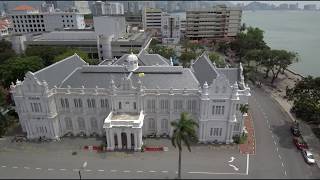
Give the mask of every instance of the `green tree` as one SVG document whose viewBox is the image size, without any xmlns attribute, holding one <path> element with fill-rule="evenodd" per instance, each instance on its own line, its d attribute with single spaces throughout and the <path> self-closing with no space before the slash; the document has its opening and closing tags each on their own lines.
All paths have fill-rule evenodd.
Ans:
<svg viewBox="0 0 320 180">
<path fill-rule="evenodd" d="M 151 47 L 149 47 L 149 53 L 154 54 L 158 54 L 168 59 L 171 57 L 174 58 L 172 57 L 176 57 L 176 53 L 174 49 L 172 48 L 166 47 L 159 44 L 158 44 L 156 45 L 155 45 Z"/>
<path fill-rule="evenodd" d="M 171 122 L 171 126 L 173 127 L 173 134 L 171 139 L 172 145 L 176 148 L 178 147 L 179 156 L 178 167 L 178 178 L 181 179 L 181 158 L 182 148 L 182 144 L 183 142 L 191 153 L 190 143 L 194 141 L 196 141 L 197 137 L 196 135 L 196 131 L 195 127 L 198 127 L 198 124 L 190 118 L 186 112 L 182 112 L 180 118 L 178 122 L 175 121 Z"/>
<path fill-rule="evenodd" d="M 16 56 L 16 54 L 14 50 L 13 51 L 11 42 L 7 41 L 3 39 L 0 42 L 0 64 L 2 64 L 8 60 L 8 59 Z"/>
<path fill-rule="evenodd" d="M 60 55 L 64 53 L 68 48 L 63 47 L 51 46 L 42 46 L 38 47 L 34 46 L 28 46 L 25 52 L 25 55 L 28 56 L 39 56 L 43 61 L 45 66 L 48 66 L 54 63 L 55 61 L 54 62 L 55 57 Z"/>
<path fill-rule="evenodd" d="M 189 52 L 185 52 L 187 51 L 183 52 L 182 51 L 180 58 L 179 58 L 182 63 L 183 67 L 189 67 L 190 65 L 191 60 L 194 60 L 197 56 L 197 54 L 196 53 L 191 51 Z"/>
<path fill-rule="evenodd" d="M 75 53 L 79 56 L 85 61 L 88 63 L 92 62 L 90 61 L 87 53 L 79 49 L 75 49 L 73 48 L 71 49 L 67 49 L 64 53 L 57 56 L 56 57 L 55 55 L 54 62 L 56 62 L 60 61 L 66 58 L 75 54 Z"/>
<path fill-rule="evenodd" d="M 286 97 L 287 97 L 289 101 L 293 101 L 292 112 L 294 112 L 297 117 L 307 122 L 313 123 L 320 124 L 320 77 L 315 77 L 309 76 L 304 78 L 300 81 L 292 88 L 287 88 L 286 91 Z"/>
<path fill-rule="evenodd" d="M 247 104 L 240 104 L 240 105 L 239 109 L 242 114 L 248 113 L 249 107 L 249 105 Z"/>
<path fill-rule="evenodd" d="M 18 79 L 22 80 L 25 75 L 25 73 L 29 71 L 34 72 L 39 70 L 43 68 L 44 66 L 43 62 L 40 57 L 35 56 L 31 56 L 29 57 L 19 57 L 13 58 L 8 60 L 7 63 L 3 64 L 0 65 L 0 79 L 4 86 L 5 87 L 9 87 L 11 82 L 15 82 Z"/>
<path fill-rule="evenodd" d="M 131 52 L 135 54 L 137 54 L 141 51 L 139 49 L 135 48 L 130 48 L 130 51 L 129 49 L 128 53 L 132 53 Z"/>
<path fill-rule="evenodd" d="M 222 68 L 226 66 L 226 64 L 223 58 L 219 54 L 215 52 L 211 52 L 209 55 L 209 59 L 213 62 L 211 63 L 215 63 L 217 67 Z"/>
</svg>

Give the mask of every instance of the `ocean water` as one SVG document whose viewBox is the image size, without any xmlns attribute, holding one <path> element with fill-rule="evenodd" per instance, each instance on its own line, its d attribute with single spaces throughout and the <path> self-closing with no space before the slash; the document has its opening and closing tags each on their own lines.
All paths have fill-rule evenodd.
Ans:
<svg viewBox="0 0 320 180">
<path fill-rule="evenodd" d="M 260 29 L 264 30 L 264 35 L 266 43 L 272 48 L 277 49 L 283 49 L 297 52 L 299 54 L 301 61 L 290 66 L 289 69 L 290 69 L 302 75 L 320 76 L 320 11 L 250 11 L 243 11 L 243 15 L 242 22 L 249 26 L 259 27 Z M 185 19 L 185 13 L 171 13 L 174 14 L 180 15 L 182 19 Z"/>
<path fill-rule="evenodd" d="M 300 54 L 301 61 L 290 66 L 289 70 L 290 69 L 300 74 L 305 75 L 320 76 L 320 24 L 319 20 L 320 16 L 320 11 L 250 11 L 243 11 L 243 17 L 242 22 L 246 23 L 246 25 L 249 25 L 263 29 L 264 31 L 265 40 L 271 48 L 288 50 L 298 52 L 299 56 Z"/>
</svg>

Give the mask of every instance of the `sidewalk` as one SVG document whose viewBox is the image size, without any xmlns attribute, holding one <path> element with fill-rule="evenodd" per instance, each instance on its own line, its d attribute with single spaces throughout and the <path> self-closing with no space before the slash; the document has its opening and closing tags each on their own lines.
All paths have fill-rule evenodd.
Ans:
<svg viewBox="0 0 320 180">
<path fill-rule="evenodd" d="M 262 88 L 267 92 L 270 93 L 271 97 L 275 99 L 282 107 L 284 112 L 288 114 L 292 121 L 298 121 L 300 125 L 300 127 L 301 133 L 303 138 L 307 143 L 311 152 L 313 153 L 317 164 L 320 169 L 320 142 L 318 138 L 316 137 L 312 131 L 311 127 L 306 123 L 303 121 L 301 121 L 294 116 L 290 111 L 292 104 L 285 99 L 284 99 L 282 94 L 276 91 L 271 89 L 270 87 L 263 85 L 262 84 Z"/>
<path fill-rule="evenodd" d="M 247 114 L 249 115 L 245 117 L 244 125 L 245 125 L 247 132 L 248 130 L 248 134 L 247 141 L 243 144 L 241 144 L 239 145 L 240 153 L 245 154 L 255 154 L 255 138 L 254 127 L 252 117 L 250 113 Z"/>
</svg>

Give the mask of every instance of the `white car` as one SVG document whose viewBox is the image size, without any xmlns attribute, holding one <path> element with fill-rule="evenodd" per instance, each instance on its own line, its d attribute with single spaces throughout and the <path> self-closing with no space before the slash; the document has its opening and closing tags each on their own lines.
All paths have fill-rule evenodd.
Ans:
<svg viewBox="0 0 320 180">
<path fill-rule="evenodd" d="M 306 150 L 302 150 L 302 153 L 305 160 L 308 164 L 315 164 L 315 160 L 313 155 L 310 151 Z"/>
</svg>

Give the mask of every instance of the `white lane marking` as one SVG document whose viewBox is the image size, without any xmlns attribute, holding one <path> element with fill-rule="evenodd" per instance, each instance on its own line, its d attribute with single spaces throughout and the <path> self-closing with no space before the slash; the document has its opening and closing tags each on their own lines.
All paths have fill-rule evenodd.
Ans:
<svg viewBox="0 0 320 180">
<path fill-rule="evenodd" d="M 279 153 L 278 157 L 281 159 L 281 155 Z"/>
<path fill-rule="evenodd" d="M 117 172 L 117 170 L 110 170 L 110 172 Z"/>
<path fill-rule="evenodd" d="M 89 169 L 86 169 L 84 171 L 89 172 L 93 171 Z"/>
<path fill-rule="evenodd" d="M 239 168 L 234 165 L 230 164 L 227 164 L 232 167 L 233 167 L 235 171 L 239 171 Z"/>
<path fill-rule="evenodd" d="M 163 173 L 168 173 L 168 171 L 160 171 Z"/>
<path fill-rule="evenodd" d="M 24 169 L 30 169 L 30 167 L 26 167 L 25 165 Z"/>
<path fill-rule="evenodd" d="M 285 170 L 284 172 L 285 176 L 287 176 L 287 172 Z"/>
<path fill-rule="evenodd" d="M 247 164 L 246 171 L 246 175 L 248 175 L 249 171 L 249 154 L 247 154 Z"/>
<path fill-rule="evenodd" d="M 48 171 L 53 171 L 55 169 L 49 168 Z"/>
<path fill-rule="evenodd" d="M 284 167 L 283 161 L 281 165 L 283 166 L 281 167 Z"/>
<path fill-rule="evenodd" d="M 272 138 L 274 138 L 274 135 L 272 133 Z"/>
<path fill-rule="evenodd" d="M 135 172 L 139 173 L 143 173 L 143 171 L 139 170 Z"/>
<path fill-rule="evenodd" d="M 277 153 L 278 151 L 278 146 L 276 149 Z"/>
<path fill-rule="evenodd" d="M 231 174 L 236 175 L 234 174 L 241 175 L 248 175 L 244 173 L 222 173 L 208 172 L 188 172 L 186 173 L 195 174 L 208 174 L 213 175 L 211 174 L 225 175 L 229 175 Z"/>
<path fill-rule="evenodd" d="M 129 170 L 125 170 L 122 172 L 128 173 L 132 171 Z"/>
<path fill-rule="evenodd" d="M 228 160 L 229 163 L 234 161 L 235 158 L 232 156 L 230 160 L 229 162 Z"/>
<path fill-rule="evenodd" d="M 13 166 L 12 168 L 17 169 L 18 167 L 17 166 Z"/>
<path fill-rule="evenodd" d="M 61 171 L 66 171 L 66 169 L 58 169 Z"/>
<path fill-rule="evenodd" d="M 177 170 L 175 173 L 178 174 Z"/>
<path fill-rule="evenodd" d="M 41 170 L 43 168 L 34 168 L 37 170 Z"/>
<path fill-rule="evenodd" d="M 275 146 L 276 145 L 276 141 L 274 141 Z"/>
<path fill-rule="evenodd" d="M 154 173 L 157 172 L 152 170 L 148 172 Z"/>
<path fill-rule="evenodd" d="M 4 168 L 8 166 L 2 165 L 4 166 L 0 166 Z"/>
<path fill-rule="evenodd" d="M 103 172 L 105 170 L 100 169 L 98 170 L 97 171 Z"/>
</svg>

